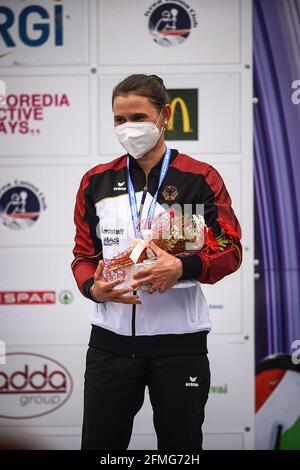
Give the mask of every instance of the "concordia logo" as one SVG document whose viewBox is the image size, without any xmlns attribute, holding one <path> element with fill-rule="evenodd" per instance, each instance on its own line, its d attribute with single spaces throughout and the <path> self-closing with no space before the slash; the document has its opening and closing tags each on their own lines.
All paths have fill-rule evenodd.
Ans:
<svg viewBox="0 0 300 470">
<path fill-rule="evenodd" d="M 61 364 L 55 360 L 39 354 L 15 352 L 6 354 L 6 365 L 0 365 L 0 417 L 15 419 L 21 419 L 32 418 L 44 415 L 54 411 L 66 403 L 71 395 L 73 387 L 72 377 L 66 368 Z"/>
</svg>

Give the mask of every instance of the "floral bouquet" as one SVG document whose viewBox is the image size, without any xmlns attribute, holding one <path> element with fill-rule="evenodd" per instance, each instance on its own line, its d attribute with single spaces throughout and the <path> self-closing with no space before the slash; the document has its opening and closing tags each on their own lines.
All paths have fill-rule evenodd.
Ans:
<svg viewBox="0 0 300 470">
<path fill-rule="evenodd" d="M 160 214 L 152 220 L 151 229 L 142 230 L 143 239 L 137 239 L 133 240 L 128 249 L 118 254 L 113 259 L 106 259 L 103 274 L 106 280 L 110 281 L 121 277 L 125 278 L 131 266 L 137 263 L 141 263 L 148 259 L 156 259 L 153 251 L 148 247 L 151 240 L 158 246 L 165 251 L 176 256 L 188 256 L 192 255 L 197 251 L 201 251 L 204 256 L 224 250 L 228 246 L 241 238 L 224 219 L 218 218 L 217 220 L 221 228 L 221 235 L 217 237 L 209 226 L 205 224 L 203 216 L 196 214 L 189 216 L 170 210 Z"/>
</svg>

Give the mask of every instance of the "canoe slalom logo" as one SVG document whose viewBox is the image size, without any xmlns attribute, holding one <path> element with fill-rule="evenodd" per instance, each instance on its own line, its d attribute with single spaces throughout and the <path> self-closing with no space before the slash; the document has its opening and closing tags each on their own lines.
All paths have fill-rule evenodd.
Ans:
<svg viewBox="0 0 300 470">
<path fill-rule="evenodd" d="M 198 27 L 195 10 L 189 7 L 186 2 L 179 0 L 175 0 L 171 2 L 160 0 L 151 5 L 145 14 L 149 19 L 148 25 L 149 31 L 155 42 L 162 46 L 168 47 L 175 46 L 184 42 L 189 36 L 193 28 Z"/>
<path fill-rule="evenodd" d="M 0 219 L 5 226 L 12 229 L 19 230 L 29 227 L 35 223 L 38 219 L 42 210 L 46 209 L 45 199 L 43 193 L 38 190 L 35 186 L 27 182 L 15 180 L 15 183 L 9 183 L 0 189 Z"/>
</svg>

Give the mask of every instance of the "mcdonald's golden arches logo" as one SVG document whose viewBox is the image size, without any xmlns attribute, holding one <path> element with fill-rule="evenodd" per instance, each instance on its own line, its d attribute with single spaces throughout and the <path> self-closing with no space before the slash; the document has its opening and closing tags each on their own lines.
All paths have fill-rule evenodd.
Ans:
<svg viewBox="0 0 300 470">
<path fill-rule="evenodd" d="M 198 140 L 198 89 L 168 89 L 168 93 L 170 98 L 170 104 L 172 113 L 170 121 L 169 121 L 166 133 L 166 140 Z"/>
</svg>

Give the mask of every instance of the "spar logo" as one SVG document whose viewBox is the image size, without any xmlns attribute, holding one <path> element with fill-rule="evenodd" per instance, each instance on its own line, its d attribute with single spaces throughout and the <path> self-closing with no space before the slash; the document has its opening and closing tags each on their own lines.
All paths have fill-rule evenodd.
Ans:
<svg viewBox="0 0 300 470">
<path fill-rule="evenodd" d="M 56 295 L 55 291 L 0 291 L 0 305 L 33 305 L 52 304 L 56 304 Z"/>
<path fill-rule="evenodd" d="M 63 46 L 63 6 L 62 2 L 58 2 L 50 3 L 48 8 L 44 5 L 33 4 L 27 1 L 21 2 L 15 1 L 13 7 L 10 0 L 4 1 L 0 7 L 0 43 L 4 45 L 5 49 L 0 50 L 0 58 L 9 55 L 17 46 L 19 42 L 25 46 L 37 48 L 43 45 L 49 41 L 56 47 Z"/>
<path fill-rule="evenodd" d="M 38 417 L 53 412 L 65 404 L 72 394 L 73 386 L 72 377 L 66 368 L 61 364 L 55 360 L 42 355 L 30 353 L 18 353 L 6 353 L 6 365 L 0 365 L 0 417 L 12 419 L 22 419 Z"/>
<path fill-rule="evenodd" d="M 197 22 L 196 13 L 184 0 L 176 0 L 172 1 L 158 0 L 150 6 L 145 15 L 145 16 L 149 18 L 148 25 L 149 32 L 157 44 L 168 47 L 175 46 L 184 42 L 189 36 L 193 28 L 197 27 Z"/>
<path fill-rule="evenodd" d="M 58 293 L 58 296 L 57 295 L 55 291 L 0 291 L 0 305 L 49 305 L 53 305 L 57 303 L 56 298 L 58 297 L 60 303 L 64 305 L 70 304 L 73 300 L 73 295 L 71 291 L 67 290 L 63 290 Z"/>
<path fill-rule="evenodd" d="M 19 230 L 27 228 L 33 225 L 38 219 L 42 210 L 46 210 L 45 198 L 43 193 L 31 183 L 15 180 L 15 183 L 9 183 L 0 189 L 0 219 L 5 226 L 11 229 Z"/>
</svg>

